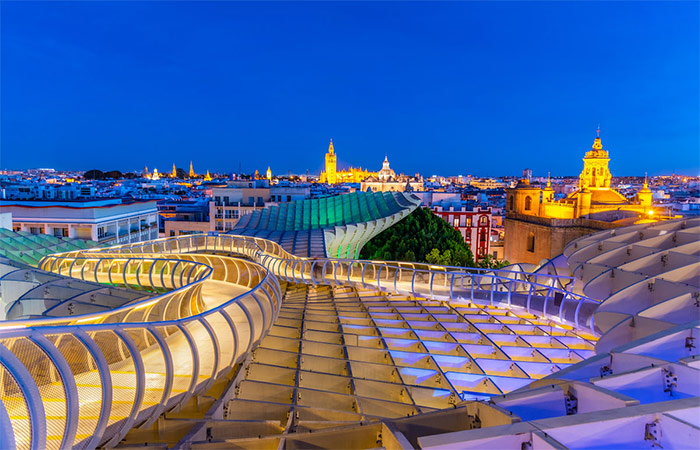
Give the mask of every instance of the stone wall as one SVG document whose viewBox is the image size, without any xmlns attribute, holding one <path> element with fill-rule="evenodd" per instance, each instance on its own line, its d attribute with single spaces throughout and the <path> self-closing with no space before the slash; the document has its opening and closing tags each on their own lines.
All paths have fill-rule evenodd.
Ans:
<svg viewBox="0 0 700 450">
<path fill-rule="evenodd" d="M 562 253 L 565 246 L 574 239 L 605 229 L 615 228 L 620 225 L 612 223 L 581 218 L 577 219 L 553 219 L 508 212 L 506 216 L 505 225 L 505 259 L 512 263 L 528 263 L 537 264 L 544 259 L 550 259 Z M 534 236 L 534 251 L 528 250 L 528 241 L 531 232 Z"/>
</svg>

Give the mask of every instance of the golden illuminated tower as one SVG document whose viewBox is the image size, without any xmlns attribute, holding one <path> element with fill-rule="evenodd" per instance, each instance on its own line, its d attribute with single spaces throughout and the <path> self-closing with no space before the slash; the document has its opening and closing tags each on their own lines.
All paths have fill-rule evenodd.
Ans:
<svg viewBox="0 0 700 450">
<path fill-rule="evenodd" d="M 551 183 L 550 174 L 548 173 L 547 183 L 545 188 L 542 191 L 542 202 L 545 203 L 550 203 L 554 201 L 554 191 L 551 185 Z"/>
<path fill-rule="evenodd" d="M 650 188 L 649 190 L 646 173 L 645 178 L 643 186 L 637 194 L 637 200 L 640 205 L 646 207 L 652 206 L 653 194 Z"/>
<path fill-rule="evenodd" d="M 204 178 L 204 181 L 211 181 L 212 179 L 212 178 L 208 170 L 207 170 L 206 174 Z"/>
<path fill-rule="evenodd" d="M 177 172 L 176 168 L 175 163 L 173 163 L 172 170 L 171 174 L 169 175 L 173 178 L 176 178 L 177 176 Z"/>
<path fill-rule="evenodd" d="M 337 157 L 334 151 L 333 143 L 331 138 L 327 154 L 325 156 L 325 179 L 328 184 L 333 184 L 337 183 L 337 175 L 336 171 L 337 163 Z"/>
<path fill-rule="evenodd" d="M 587 188 L 592 190 L 599 189 L 610 189 L 612 176 L 608 166 L 610 159 L 607 151 L 603 149 L 600 137 L 600 128 L 598 128 L 596 137 L 591 150 L 586 153 L 583 159 L 584 167 L 579 178 L 579 189 L 582 190 Z"/>
<path fill-rule="evenodd" d="M 190 162 L 189 171 L 189 177 L 192 178 L 196 177 L 196 175 L 193 168 L 193 164 L 191 160 Z"/>
<path fill-rule="evenodd" d="M 266 173 L 266 178 L 269 180 L 267 181 L 272 181 L 272 174 L 270 166 L 268 166 Z"/>
</svg>

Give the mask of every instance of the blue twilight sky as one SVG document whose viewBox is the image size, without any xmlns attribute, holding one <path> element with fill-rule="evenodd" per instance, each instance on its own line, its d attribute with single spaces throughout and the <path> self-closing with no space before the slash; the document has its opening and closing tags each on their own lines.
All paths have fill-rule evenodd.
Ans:
<svg viewBox="0 0 700 450">
<path fill-rule="evenodd" d="M 41 2 L 19 1 L 0 4 L 0 168 L 115 169 L 170 168 L 173 162 L 185 169 L 192 158 L 198 171 L 246 171 L 272 169 L 275 174 L 318 172 L 331 137 L 342 164 L 379 169 L 386 153 L 397 172 L 431 174 L 516 175 L 529 166 L 537 176 L 579 174 L 583 153 L 590 148 L 599 123 L 605 148 L 611 151 L 613 175 L 700 173 L 699 60 L 699 2 L 445 2 L 441 3 L 303 2 Z"/>
</svg>

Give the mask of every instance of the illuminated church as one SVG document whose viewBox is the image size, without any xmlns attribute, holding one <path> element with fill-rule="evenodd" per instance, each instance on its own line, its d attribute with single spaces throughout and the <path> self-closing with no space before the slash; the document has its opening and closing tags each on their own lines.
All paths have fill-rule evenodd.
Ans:
<svg viewBox="0 0 700 450">
<path fill-rule="evenodd" d="M 351 167 L 345 171 L 337 171 L 337 156 L 334 150 L 332 139 L 331 138 L 328 150 L 325 156 L 325 170 L 321 172 L 320 178 L 320 182 L 329 184 L 352 183 L 359 183 L 372 176 L 377 178 L 378 172 L 370 172 L 364 169 Z"/>
<path fill-rule="evenodd" d="M 548 259 L 560 254 L 567 243 L 576 238 L 600 230 L 636 223 L 660 220 L 663 210 L 652 206 L 652 193 L 646 181 L 634 199 L 628 199 L 611 187 L 612 176 L 609 167 L 609 152 L 603 149 L 599 131 L 591 149 L 585 155 L 583 159 L 584 165 L 578 181 L 578 189 L 561 200 L 554 200 L 554 193 L 549 178 L 545 188 L 530 185 L 528 180 L 521 180 L 515 188 L 506 190 L 505 259 L 511 262 L 523 262 L 536 264 L 544 259 Z"/>
</svg>

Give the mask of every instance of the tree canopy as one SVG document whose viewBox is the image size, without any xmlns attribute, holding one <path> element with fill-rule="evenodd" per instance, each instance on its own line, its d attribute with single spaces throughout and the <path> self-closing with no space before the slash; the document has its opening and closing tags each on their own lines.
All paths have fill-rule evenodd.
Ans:
<svg viewBox="0 0 700 450">
<path fill-rule="evenodd" d="M 418 208 L 408 216 L 376 236 L 365 245 L 360 254 L 360 258 L 366 259 L 404 261 L 470 267 L 476 266 L 472 252 L 460 233 L 439 217 L 426 208 Z"/>
</svg>

